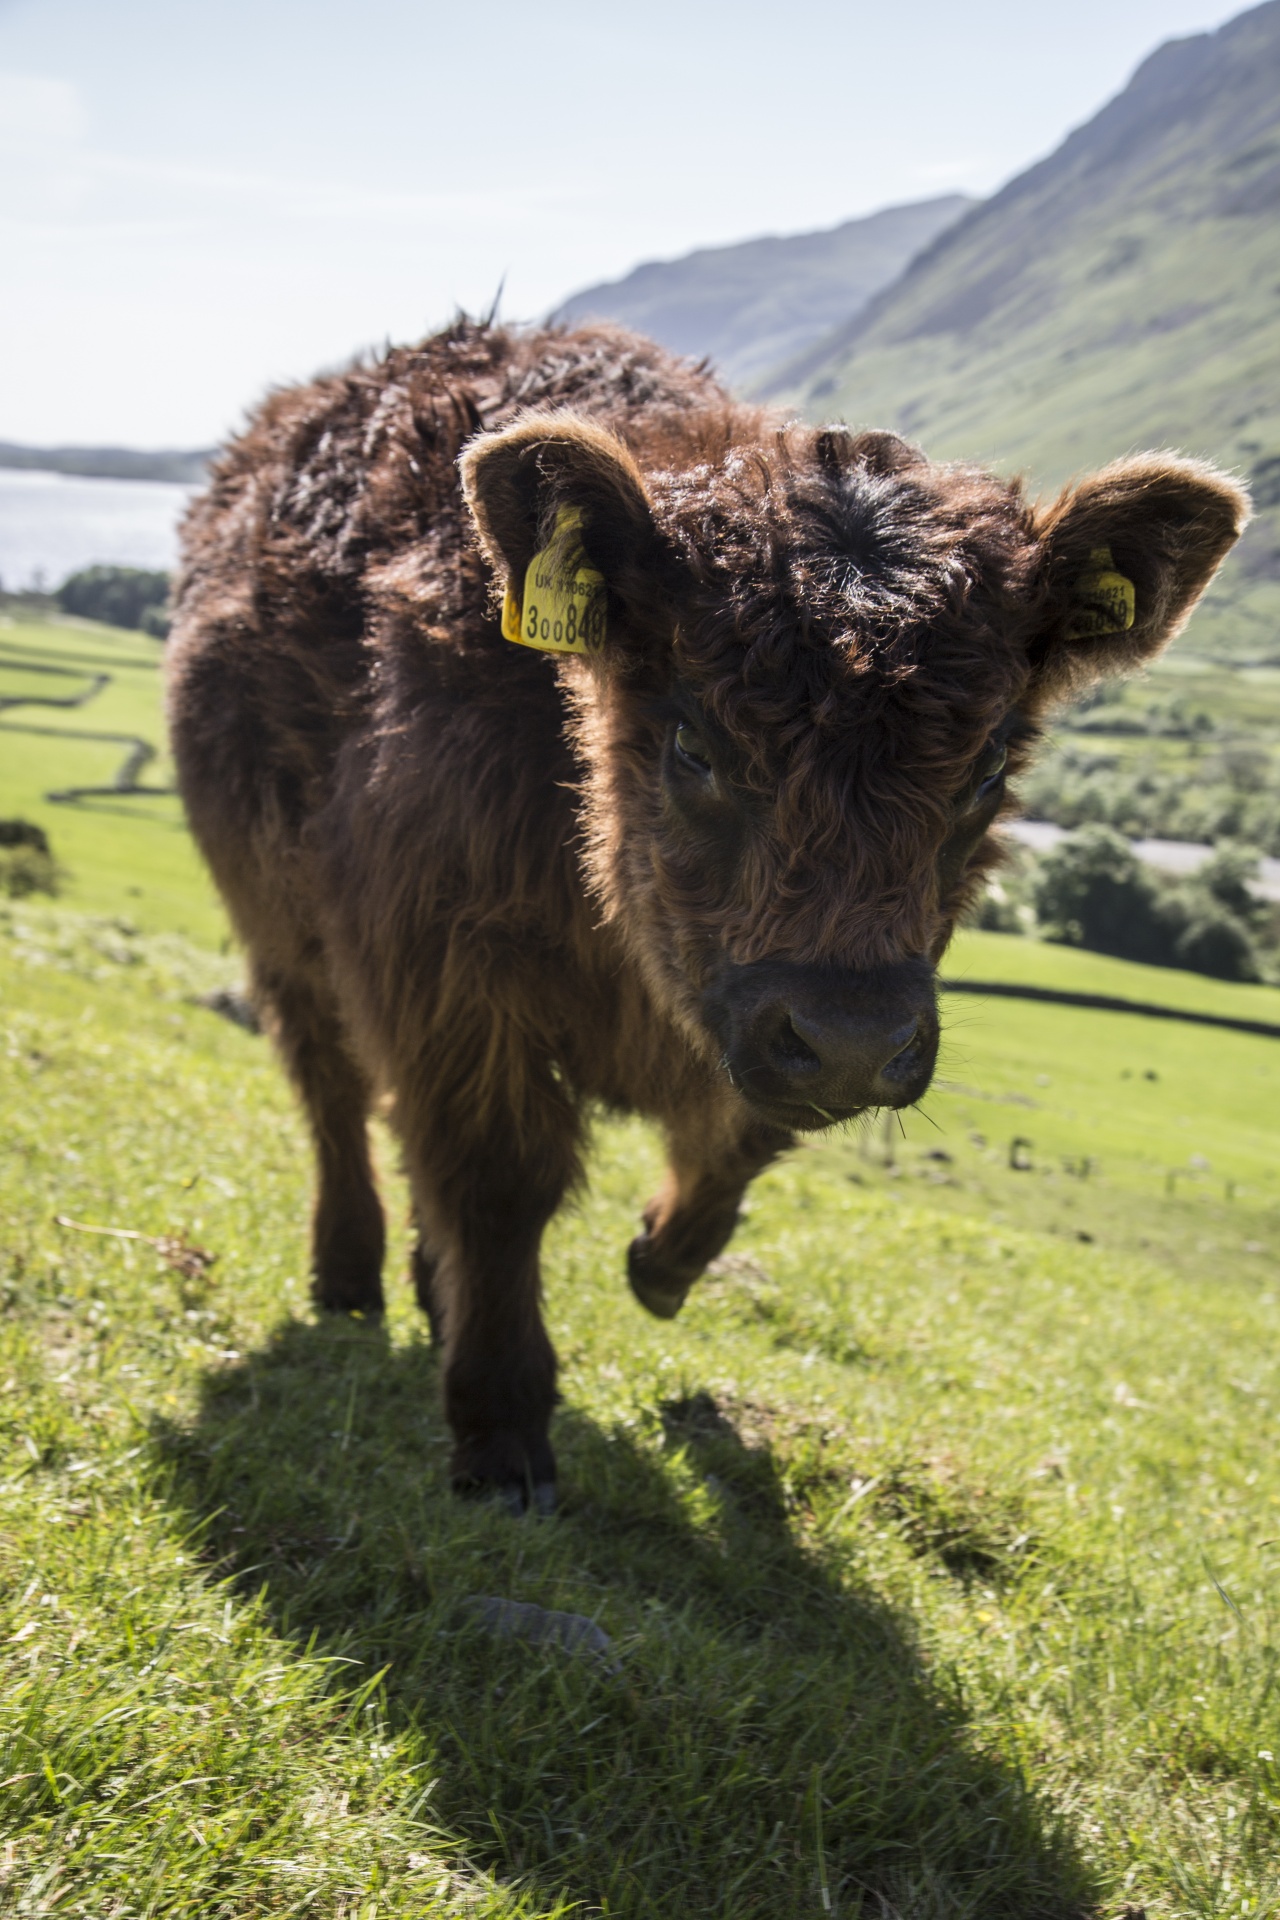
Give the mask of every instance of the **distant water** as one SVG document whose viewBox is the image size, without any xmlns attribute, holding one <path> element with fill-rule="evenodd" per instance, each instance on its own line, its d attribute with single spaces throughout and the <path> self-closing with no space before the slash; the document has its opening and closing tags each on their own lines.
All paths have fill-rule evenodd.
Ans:
<svg viewBox="0 0 1280 1920">
<path fill-rule="evenodd" d="M 176 525 L 194 487 L 159 482 L 87 478 L 50 473 L 0 469 L 0 586 L 5 590 L 52 590 L 72 572 L 97 563 L 170 570 L 177 560 Z"/>
</svg>

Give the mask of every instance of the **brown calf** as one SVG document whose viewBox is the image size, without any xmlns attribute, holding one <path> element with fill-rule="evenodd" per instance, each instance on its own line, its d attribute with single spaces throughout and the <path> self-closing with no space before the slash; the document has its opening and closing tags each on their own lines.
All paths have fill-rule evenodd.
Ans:
<svg viewBox="0 0 1280 1920">
<path fill-rule="evenodd" d="M 459 1487 L 498 1486 L 514 1504 L 552 1504 L 555 1359 L 540 1316 L 539 1238 L 580 1171 L 589 1103 L 651 1115 L 667 1130 L 671 1170 L 628 1254 L 632 1290 L 648 1310 L 669 1317 L 732 1232 L 744 1186 L 803 1130 L 921 1097 L 936 1061 L 935 964 L 998 846 L 990 831 L 1054 701 L 1148 658 L 1177 631 L 1243 524 L 1247 501 L 1234 484 L 1202 464 L 1154 455 L 1121 461 L 1039 508 L 1013 484 L 963 466 L 938 466 L 891 434 L 806 428 L 733 403 L 709 376 L 618 330 L 524 332 L 460 325 L 420 346 L 270 398 L 225 454 L 188 519 L 169 674 L 173 737 L 188 814 L 250 956 L 255 990 L 307 1109 L 320 1166 L 314 1229 L 315 1298 L 325 1309 L 379 1311 L 385 1233 L 365 1136 L 371 1103 L 386 1094 L 415 1195 L 417 1293 L 440 1339 Z M 553 643 L 585 628 L 586 652 L 555 655 L 503 635 Z"/>
</svg>

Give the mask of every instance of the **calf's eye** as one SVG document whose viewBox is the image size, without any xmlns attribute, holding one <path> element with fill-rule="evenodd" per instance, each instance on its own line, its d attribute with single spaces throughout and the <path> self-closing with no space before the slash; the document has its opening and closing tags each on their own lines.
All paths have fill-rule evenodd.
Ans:
<svg viewBox="0 0 1280 1920">
<path fill-rule="evenodd" d="M 679 723 L 675 735 L 675 745 L 677 753 L 681 760 L 705 777 L 712 773 L 711 762 L 704 744 L 695 729 L 686 723 Z"/>
<path fill-rule="evenodd" d="M 980 801 L 990 797 L 1001 783 L 1007 761 L 1007 749 L 1002 744 L 990 748 L 979 765 L 975 798 Z"/>
</svg>

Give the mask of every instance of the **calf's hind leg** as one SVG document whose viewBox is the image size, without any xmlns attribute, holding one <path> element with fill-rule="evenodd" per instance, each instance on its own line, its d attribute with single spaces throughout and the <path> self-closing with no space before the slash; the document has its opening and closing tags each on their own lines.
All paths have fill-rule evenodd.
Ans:
<svg viewBox="0 0 1280 1920">
<path fill-rule="evenodd" d="M 657 1317 L 672 1319 L 679 1311 L 692 1285 L 729 1240 L 737 1223 L 743 1194 L 750 1181 L 794 1141 L 790 1133 L 755 1122 L 717 1126 L 715 1117 L 701 1112 L 685 1116 L 668 1130 L 669 1168 L 665 1183 L 643 1213 L 645 1231 L 630 1243 L 627 1275 L 638 1302 Z"/>
<path fill-rule="evenodd" d="M 436 1348 L 443 1346 L 444 1336 L 443 1314 L 440 1307 L 437 1276 L 438 1258 L 427 1240 L 420 1211 L 415 1208 L 412 1221 L 415 1239 L 410 1258 L 410 1276 L 418 1305 L 426 1316 L 429 1324 L 431 1345 Z"/>
<path fill-rule="evenodd" d="M 385 1246 L 385 1224 L 370 1161 L 367 1122 L 371 1099 L 369 1083 L 348 1049 L 335 1006 L 326 986 L 306 972 L 290 973 L 256 968 L 255 984 L 287 1068 L 303 1100 L 316 1152 L 318 1183 L 312 1227 L 313 1298 L 321 1308 L 336 1312 L 380 1313 L 384 1307 L 381 1275 Z"/>
</svg>

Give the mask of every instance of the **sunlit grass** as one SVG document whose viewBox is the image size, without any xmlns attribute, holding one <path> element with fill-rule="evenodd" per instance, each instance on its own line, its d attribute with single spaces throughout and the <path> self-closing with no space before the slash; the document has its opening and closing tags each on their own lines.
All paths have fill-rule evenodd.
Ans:
<svg viewBox="0 0 1280 1920">
<path fill-rule="evenodd" d="M 147 932 L 176 932 L 209 946 L 226 938 L 226 917 L 210 888 L 188 834 L 177 796 L 150 797 L 107 794 L 63 803 L 49 801 L 48 794 L 74 787 L 112 784 L 129 751 L 128 744 L 82 737 L 101 734 L 141 737 L 158 750 L 140 777 L 146 786 L 170 786 L 174 775 L 160 716 L 162 647 L 145 635 L 98 624 L 25 614 L 5 616 L 0 625 L 0 701 L 36 695 L 61 699 L 91 690 L 100 675 L 110 678 L 82 707 L 14 706 L 0 713 L 0 818 L 22 817 L 45 828 L 64 874 L 63 899 L 86 913 L 126 918 Z M 32 674 L 31 663 L 66 670 L 57 674 Z"/>
</svg>

